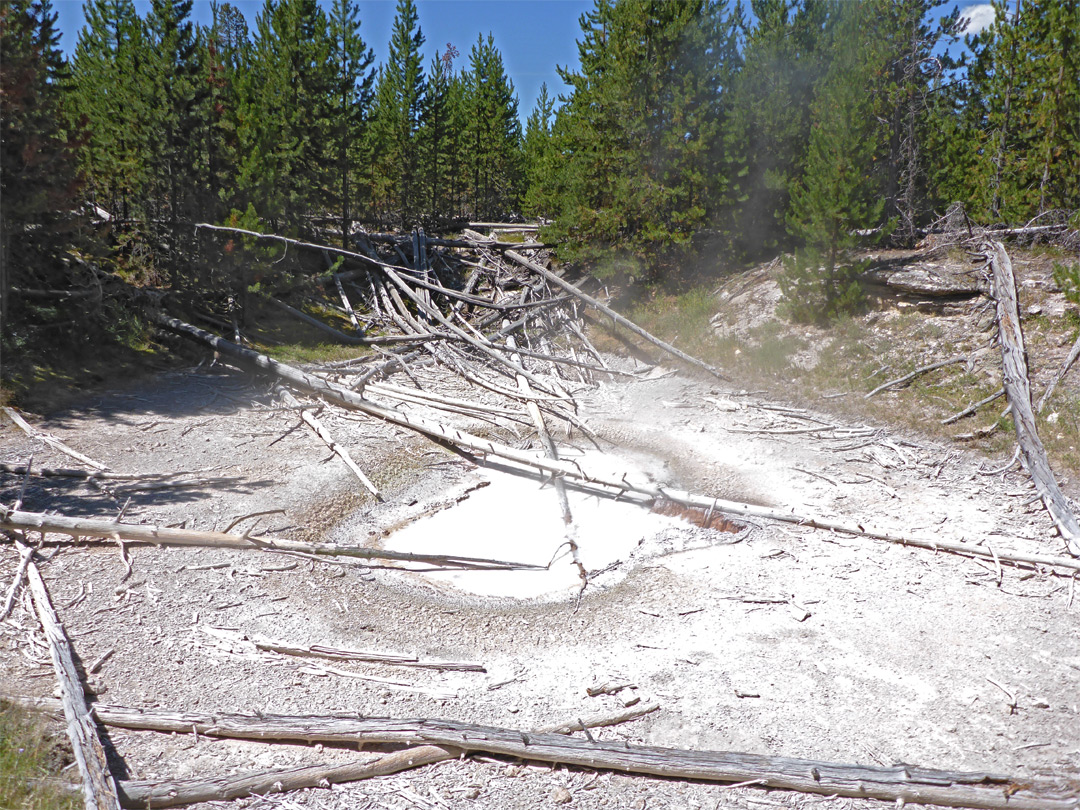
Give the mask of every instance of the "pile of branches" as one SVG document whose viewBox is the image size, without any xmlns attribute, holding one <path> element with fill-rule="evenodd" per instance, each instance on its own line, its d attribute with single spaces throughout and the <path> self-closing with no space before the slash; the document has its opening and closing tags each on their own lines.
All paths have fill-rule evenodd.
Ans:
<svg viewBox="0 0 1080 810">
<path fill-rule="evenodd" d="M 237 237 L 281 243 L 291 249 L 323 255 L 328 271 L 309 280 L 320 293 L 316 304 L 335 309 L 351 323 L 351 332 L 342 331 L 271 295 L 263 295 L 263 302 L 312 326 L 339 343 L 372 348 L 369 354 L 322 367 L 350 391 L 388 393 L 379 383 L 397 373 L 409 374 L 422 367 L 437 365 L 459 376 L 470 385 L 518 403 L 531 404 L 567 428 L 588 431 L 577 417 L 572 389 L 595 384 L 598 375 L 627 376 L 627 372 L 612 369 L 586 335 L 590 309 L 685 362 L 720 378 L 719 371 L 654 337 L 547 268 L 549 251 L 539 242 L 502 241 L 467 228 L 462 238 L 429 238 L 421 229 L 409 235 L 358 234 L 350 250 L 217 225 L 201 224 L 196 227 L 229 239 Z M 242 325 L 202 313 L 200 319 L 232 331 L 236 344 L 245 343 Z M 425 396 L 426 404 L 484 413 L 475 404 Z M 527 234 L 536 226 L 520 227 Z"/>
</svg>

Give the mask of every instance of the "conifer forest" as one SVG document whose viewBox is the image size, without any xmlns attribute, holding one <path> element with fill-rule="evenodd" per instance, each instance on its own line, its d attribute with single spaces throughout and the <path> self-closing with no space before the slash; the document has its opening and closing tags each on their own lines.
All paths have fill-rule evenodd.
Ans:
<svg viewBox="0 0 1080 810">
<path fill-rule="evenodd" d="M 601 277 L 648 283 L 677 281 L 706 265 L 732 267 L 784 251 L 797 251 L 784 283 L 805 317 L 824 317 L 851 304 L 853 270 L 844 257 L 863 233 L 885 244 L 909 245 L 955 202 L 973 222 L 1017 224 L 1066 217 L 1080 206 L 1080 4 L 1072 0 L 995 0 L 996 22 L 956 48 L 964 22 L 958 10 L 942 18 L 941 0 L 752 0 L 749 6 L 725 1 L 600 0 L 580 19 L 579 68 L 559 68 L 568 92 L 543 92 L 521 128 L 516 94 L 491 35 L 458 49 L 449 43 L 424 63 L 424 37 L 413 0 L 399 0 L 386 63 L 375 64 L 357 0 L 267 0 L 252 27 L 229 2 L 215 3 L 210 25 L 192 24 L 192 0 L 154 0 L 142 18 L 131 0 L 87 0 L 84 25 L 71 58 L 62 56 L 52 0 L 3 0 L 2 286 L 5 317 L 32 330 L 48 313 L 11 290 L 86 287 L 88 261 L 135 282 L 210 290 L 236 286 L 236 268 L 209 270 L 190 225 L 207 221 L 297 237 L 322 234 L 347 247 L 354 229 L 444 229 L 460 221 L 542 219 L 544 240 L 559 244 L 559 258 Z"/>
</svg>

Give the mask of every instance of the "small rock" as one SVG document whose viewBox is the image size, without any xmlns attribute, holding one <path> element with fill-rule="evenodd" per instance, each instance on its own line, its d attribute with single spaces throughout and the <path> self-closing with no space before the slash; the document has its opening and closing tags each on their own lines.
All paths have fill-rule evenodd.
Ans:
<svg viewBox="0 0 1080 810">
<path fill-rule="evenodd" d="M 468 800 L 476 800 L 480 795 L 481 790 L 477 787 L 472 787 L 464 794 L 464 798 Z"/>
<path fill-rule="evenodd" d="M 1034 304 L 1027 308 L 1027 314 L 1032 316 L 1036 316 L 1042 314 L 1043 310 L 1042 306 Z"/>
<path fill-rule="evenodd" d="M 554 804 L 566 804 L 572 802 L 572 797 L 569 791 L 565 788 L 560 786 L 555 788 L 552 792 L 551 797 Z"/>
</svg>

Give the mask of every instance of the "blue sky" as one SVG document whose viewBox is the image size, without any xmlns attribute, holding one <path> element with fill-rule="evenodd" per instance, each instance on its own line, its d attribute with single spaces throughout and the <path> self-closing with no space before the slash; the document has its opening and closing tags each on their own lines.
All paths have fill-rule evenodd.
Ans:
<svg viewBox="0 0 1080 810">
<path fill-rule="evenodd" d="M 592 0 L 417 0 L 420 27 L 425 37 L 425 67 L 436 50 L 442 51 L 450 42 L 462 53 L 458 63 L 467 63 L 469 50 L 479 36 L 492 33 L 519 97 L 519 113 L 523 122 L 533 107 L 542 83 L 546 82 L 553 96 L 565 90 L 555 66 L 578 66 L 576 42 L 580 35 L 579 17 L 594 5 Z M 375 51 L 377 64 L 385 59 L 396 6 L 395 0 L 359 0 L 362 36 Z M 84 21 L 82 0 L 54 0 L 63 37 L 62 46 L 67 54 L 72 52 Z M 992 19 L 992 10 L 988 3 L 960 3 L 964 15 L 972 17 L 973 24 L 984 26 Z M 262 0 L 231 0 L 245 15 L 251 28 L 263 4 Z M 196 22 L 208 24 L 210 20 L 210 0 L 195 0 L 192 14 Z M 144 16 L 149 7 L 148 0 L 136 0 L 137 11 Z M 950 11 L 956 4 L 950 4 L 943 10 Z M 319 0 L 326 6 L 329 0 Z"/>
</svg>

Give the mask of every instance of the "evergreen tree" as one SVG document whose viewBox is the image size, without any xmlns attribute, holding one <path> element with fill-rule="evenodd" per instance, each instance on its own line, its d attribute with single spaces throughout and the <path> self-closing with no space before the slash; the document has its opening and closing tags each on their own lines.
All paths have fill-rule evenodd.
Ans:
<svg viewBox="0 0 1080 810">
<path fill-rule="evenodd" d="M 330 141 L 332 120 L 328 104 L 332 96 L 332 67 L 327 18 L 315 0 L 267 0 L 257 20 L 250 67 L 242 81 L 238 139 L 240 147 L 239 186 L 241 204 L 253 203 L 260 217 L 269 222 L 273 228 L 297 229 L 307 215 L 325 209 L 334 166 L 326 161 L 326 144 Z"/>
<path fill-rule="evenodd" d="M 157 214 L 175 226 L 181 218 L 190 218 L 198 213 L 194 206 L 198 191 L 207 179 L 202 169 L 199 106 L 206 89 L 199 80 L 201 69 L 194 31 L 189 17 L 193 0 L 152 0 L 145 24 L 146 57 L 143 62 L 143 102 L 140 106 L 146 115 L 143 125 L 148 135 L 140 161 L 144 166 L 145 183 L 140 191 L 143 211 L 150 215 Z"/>
<path fill-rule="evenodd" d="M 606 265 L 597 268 L 601 274 L 624 270 L 629 277 L 657 274 L 682 261 L 697 233 L 713 221 L 714 173 L 718 156 L 716 145 L 730 88 L 728 59 L 732 17 L 725 4 L 701 0 L 674 4 L 653 0 L 599 0 L 593 10 L 581 18 L 583 38 L 579 43 L 581 72 L 561 71 L 573 91 L 558 113 L 552 135 L 562 166 L 541 197 L 555 201 L 559 214 L 550 235 L 573 242 L 572 257 Z"/>
<path fill-rule="evenodd" d="M 520 193 L 520 164 L 521 134 L 518 116 L 518 103 L 512 83 L 506 75 L 501 56 L 490 33 L 486 40 L 481 35 L 470 51 L 470 69 L 466 77 L 466 105 L 468 112 L 468 125 L 465 142 L 470 186 L 470 206 L 473 216 L 483 220 L 502 218 L 515 209 Z"/>
<path fill-rule="evenodd" d="M 806 160 L 801 180 L 792 186 L 789 226 L 808 246 L 787 263 L 779 282 L 790 312 L 798 320 L 826 319 L 853 310 L 862 298 L 857 276 L 863 267 L 848 262 L 846 253 L 855 243 L 854 230 L 879 223 L 884 202 L 870 174 L 875 152 L 874 119 L 871 115 L 872 97 L 865 90 L 881 72 L 876 42 L 865 34 L 876 13 L 870 4 L 851 4 L 841 7 L 835 50 L 829 69 L 817 91 L 811 110 L 812 124 Z"/>
<path fill-rule="evenodd" d="M 398 0 L 387 61 L 380 67 L 377 80 L 371 132 L 372 146 L 374 204 L 383 213 L 392 216 L 401 226 L 409 226 L 415 223 L 422 205 L 418 182 L 420 165 L 419 133 L 425 88 L 420 49 L 424 43 L 414 0 Z"/>
<path fill-rule="evenodd" d="M 240 76 L 246 71 L 250 53 L 250 43 L 246 22 L 241 12 L 229 3 L 211 2 L 212 22 L 208 29 L 200 32 L 199 45 L 202 70 L 201 81 L 204 87 L 199 113 L 201 120 L 206 183 L 200 207 L 205 218 L 217 221 L 236 205 L 237 166 L 239 159 L 238 129 L 240 100 Z"/>
<path fill-rule="evenodd" d="M 348 248 L 357 195 L 354 169 L 372 96 L 374 52 L 365 43 L 360 34 L 360 22 L 355 0 L 334 0 L 329 16 L 329 36 L 334 70 L 332 82 L 333 98 L 332 108 L 333 124 L 331 132 L 330 151 L 336 167 L 333 201 L 340 210 L 342 241 L 343 247 Z"/>
<path fill-rule="evenodd" d="M 427 220 L 436 223 L 451 218 L 455 209 L 455 199 L 457 160 L 461 145 L 460 130 L 452 124 L 459 113 L 453 106 L 461 102 L 461 94 L 455 90 L 460 81 L 453 70 L 453 61 L 460 52 L 449 42 L 442 53 L 436 52 L 429 67 L 419 136 L 422 159 L 422 171 L 426 192 Z"/>
<path fill-rule="evenodd" d="M 1025 89 L 1025 120 L 1029 133 L 1026 183 L 1034 186 L 1029 196 L 1029 213 L 1036 215 L 1055 209 L 1080 210 L 1080 0 L 1055 0 L 1040 4 L 1025 15 L 1028 29 L 1025 37 L 1029 82 Z"/>
<path fill-rule="evenodd" d="M 545 194 L 549 177 L 557 171 L 556 156 L 552 135 L 553 120 L 555 116 L 554 101 L 549 95 L 546 83 L 543 83 L 535 105 L 527 120 L 523 141 L 524 178 L 526 193 L 523 205 L 524 212 L 533 216 L 552 216 L 555 212 L 552 202 Z"/>
<path fill-rule="evenodd" d="M 726 172 L 733 185 L 731 192 L 739 201 L 734 218 L 723 226 L 735 236 L 737 249 L 749 257 L 761 256 L 787 244 L 785 224 L 789 203 L 789 188 L 798 178 L 810 130 L 810 110 L 814 88 L 827 63 L 831 27 L 828 0 L 750 0 L 757 23 L 747 36 L 742 70 L 735 85 L 731 116 L 725 129 Z"/>
<path fill-rule="evenodd" d="M 876 166 L 885 206 L 883 215 L 894 223 L 894 239 L 909 247 L 917 241 L 920 228 L 932 212 L 932 197 L 927 183 L 930 154 L 926 148 L 933 124 L 931 96 L 939 79 L 957 67 L 941 43 L 954 41 L 959 19 L 958 9 L 935 23 L 931 21 L 945 0 L 869 0 L 869 8 L 860 35 L 867 43 L 871 85 L 867 88 L 873 99 L 870 112 L 881 125 Z"/>
<path fill-rule="evenodd" d="M 973 55 L 963 93 L 962 130 L 972 168 L 967 174 L 952 173 L 949 189 L 956 198 L 965 202 L 976 219 L 1020 224 L 1046 210 L 1080 208 L 1080 156 L 1080 66 L 1077 51 L 1077 33 L 1080 29 L 1080 4 L 1075 0 L 1052 0 L 1024 3 L 1020 0 L 995 0 L 995 23 L 966 42 Z"/>
<path fill-rule="evenodd" d="M 72 90 L 66 97 L 68 114 L 73 126 L 84 128 L 90 136 L 80 155 L 90 199 L 114 219 L 127 220 L 131 213 L 131 204 L 142 186 L 143 155 L 148 135 L 140 126 L 145 117 L 145 96 L 140 88 L 142 60 L 145 56 L 142 26 L 131 0 L 89 0 L 84 8 L 86 23 L 79 36 L 72 64 Z"/>
<path fill-rule="evenodd" d="M 63 286 L 66 280 L 57 256 L 65 246 L 64 234 L 69 228 L 77 188 L 75 154 L 61 114 L 61 90 L 68 74 L 59 46 L 56 15 L 49 0 L 0 0 L 0 177 L 0 321 L 7 321 L 10 286 Z"/>
</svg>

